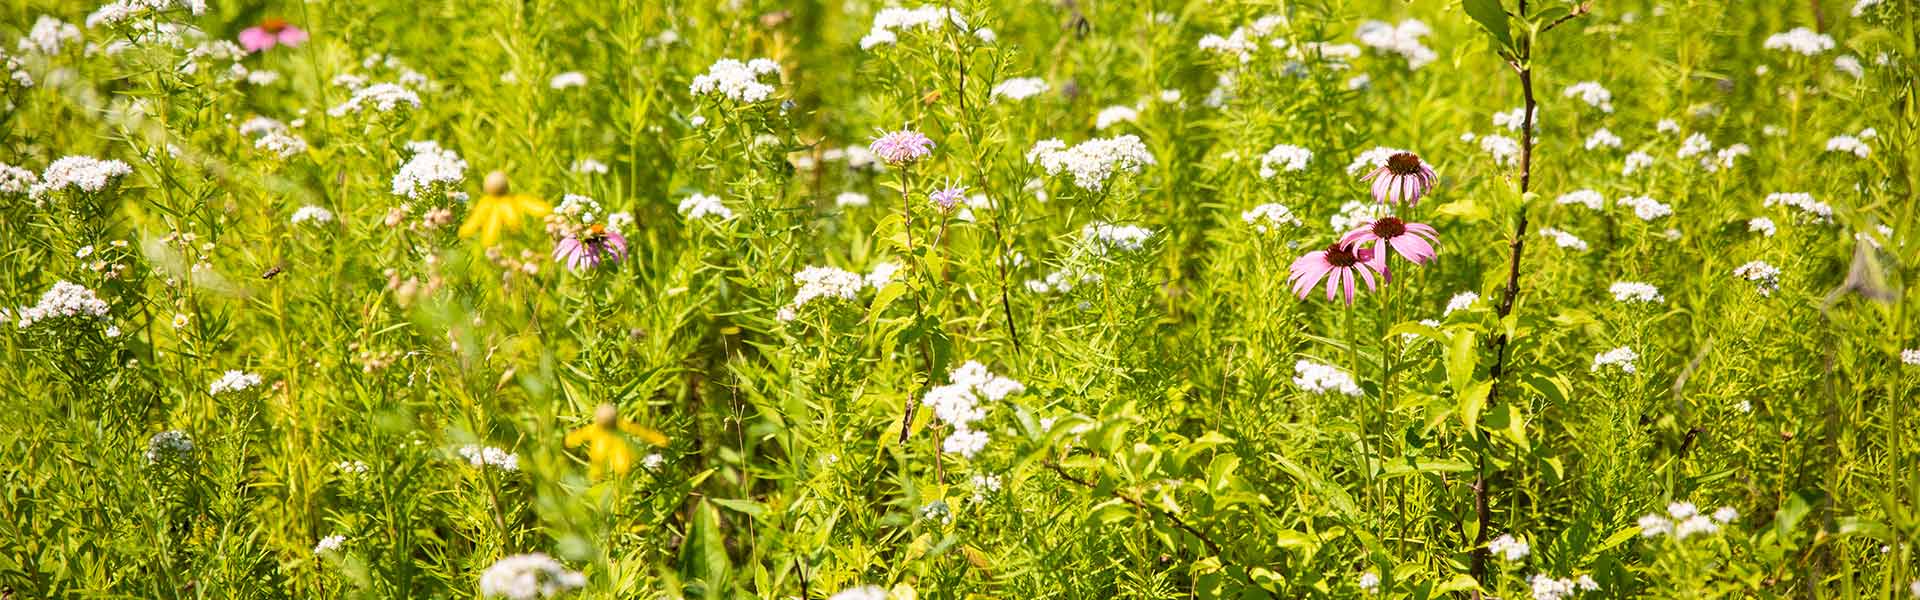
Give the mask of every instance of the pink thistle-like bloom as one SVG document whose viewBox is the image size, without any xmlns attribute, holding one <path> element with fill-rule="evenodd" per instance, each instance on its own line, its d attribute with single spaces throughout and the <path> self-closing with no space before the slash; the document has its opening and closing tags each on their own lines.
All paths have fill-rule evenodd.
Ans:
<svg viewBox="0 0 1920 600">
<path fill-rule="evenodd" d="M 910 129 L 903 129 L 898 131 L 886 132 L 872 142 L 869 148 L 873 153 L 889 164 L 897 165 L 910 163 L 930 155 L 935 143 L 924 134 Z"/>
<path fill-rule="evenodd" d="M 1362 182 L 1371 180 L 1371 195 L 1380 203 L 1402 202 L 1408 205 L 1414 205 L 1433 188 L 1437 181 L 1437 174 L 1416 155 L 1407 151 L 1391 155 L 1384 164 L 1360 178 Z"/>
<path fill-rule="evenodd" d="M 931 192 L 928 196 L 930 201 L 943 210 L 951 210 L 961 202 L 966 189 L 964 185 L 951 185 Z"/>
<path fill-rule="evenodd" d="M 570 236 L 562 240 L 556 245 L 552 257 L 558 262 L 564 263 L 568 268 L 575 271 L 596 268 L 604 262 L 616 262 L 623 259 L 627 253 L 627 242 L 621 234 L 596 224 L 591 227 L 583 237 Z"/>
<path fill-rule="evenodd" d="M 1303 299 L 1324 279 L 1326 283 L 1326 299 L 1333 300 L 1343 288 L 1346 303 L 1351 306 L 1356 290 L 1355 279 L 1363 280 L 1369 292 L 1376 288 L 1374 273 L 1381 273 L 1383 280 L 1386 276 L 1384 263 L 1372 249 L 1353 245 L 1335 244 L 1322 251 L 1311 252 L 1295 261 L 1290 267 L 1288 278 L 1296 296 Z"/>
<path fill-rule="evenodd" d="M 262 20 L 260 25 L 243 30 L 238 36 L 238 41 L 248 52 L 253 53 L 272 48 L 277 45 L 298 46 L 308 39 L 308 34 L 303 30 L 290 24 L 286 20 L 276 17 L 269 17 Z"/>
<path fill-rule="evenodd" d="M 1388 247 L 1415 264 L 1423 264 L 1437 256 L 1437 231 L 1431 226 L 1419 223 L 1409 223 L 1392 216 L 1385 216 L 1365 227 L 1359 228 L 1347 233 L 1340 239 L 1339 244 L 1357 246 L 1376 241 L 1375 250 L 1383 262 Z"/>
</svg>

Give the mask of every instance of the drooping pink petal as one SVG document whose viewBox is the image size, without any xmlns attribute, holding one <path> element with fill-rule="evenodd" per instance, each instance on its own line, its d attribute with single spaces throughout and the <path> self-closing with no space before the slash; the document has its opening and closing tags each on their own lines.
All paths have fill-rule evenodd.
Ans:
<svg viewBox="0 0 1920 600">
<path fill-rule="evenodd" d="M 1425 240 L 1417 236 L 1404 236 L 1398 236 L 1391 247 L 1408 260 L 1417 264 L 1423 264 L 1437 255 L 1432 245 Z"/>
<path fill-rule="evenodd" d="M 259 52 L 273 47 L 277 42 L 276 36 L 260 27 L 253 27 L 243 30 L 238 36 L 238 42 L 249 52 Z"/>
<path fill-rule="evenodd" d="M 1377 288 L 1373 274 L 1373 270 L 1364 263 L 1359 263 L 1354 270 L 1363 278 L 1368 291 L 1373 291 Z"/>
<path fill-rule="evenodd" d="M 1364 270 L 1364 268 L 1357 265 L 1353 268 L 1343 269 L 1341 279 L 1344 286 L 1346 304 L 1352 305 L 1355 294 L 1355 277 L 1352 271 L 1359 270 Z"/>
<path fill-rule="evenodd" d="M 1373 235 L 1371 224 L 1348 232 L 1339 239 L 1338 243 L 1342 245 L 1349 245 L 1371 241 L 1378 238 Z"/>
<path fill-rule="evenodd" d="M 1345 273 L 1347 268 L 1335 268 L 1326 279 L 1325 292 L 1326 299 L 1330 301 L 1335 299 L 1340 280 Z"/>
<path fill-rule="evenodd" d="M 279 43 L 292 47 L 296 47 L 305 42 L 309 38 L 308 33 L 298 27 L 288 26 L 280 31 L 277 37 Z"/>
</svg>

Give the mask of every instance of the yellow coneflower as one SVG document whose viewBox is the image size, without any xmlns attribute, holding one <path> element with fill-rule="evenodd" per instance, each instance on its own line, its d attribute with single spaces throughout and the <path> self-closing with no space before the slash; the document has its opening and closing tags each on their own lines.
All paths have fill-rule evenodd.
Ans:
<svg viewBox="0 0 1920 600">
<path fill-rule="evenodd" d="M 551 206 L 532 196 L 512 194 L 507 176 L 503 172 L 495 171 L 486 176 L 483 196 L 474 202 L 467 218 L 457 233 L 463 237 L 478 237 L 483 245 L 493 245 L 504 231 L 517 230 L 523 220 L 528 217 L 541 218 L 551 211 Z"/>
<path fill-rule="evenodd" d="M 594 422 L 571 432 L 565 437 L 565 446 L 570 447 L 586 446 L 591 476 L 598 478 L 609 470 L 616 474 L 626 474 L 639 461 L 635 447 L 635 440 L 654 446 L 665 446 L 668 441 L 665 435 L 656 430 L 629 422 L 621 418 L 616 407 L 611 404 L 601 404 L 596 411 Z"/>
</svg>

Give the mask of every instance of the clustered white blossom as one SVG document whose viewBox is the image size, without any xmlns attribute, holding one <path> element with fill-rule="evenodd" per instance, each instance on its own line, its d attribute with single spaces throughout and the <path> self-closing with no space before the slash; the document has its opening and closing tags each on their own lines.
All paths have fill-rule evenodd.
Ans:
<svg viewBox="0 0 1920 600">
<path fill-rule="evenodd" d="M 1604 127 L 1596 130 L 1584 141 L 1584 148 L 1587 150 L 1593 150 L 1600 147 L 1619 148 L 1622 146 L 1622 139 Z"/>
<path fill-rule="evenodd" d="M 1152 234 L 1152 230 L 1135 225 L 1120 225 L 1104 222 L 1093 222 L 1082 227 L 1081 240 L 1097 254 L 1105 254 L 1112 249 L 1131 252 L 1142 250 L 1145 242 Z"/>
<path fill-rule="evenodd" d="M 1004 98 L 1015 101 L 1024 100 L 1047 92 L 1051 89 L 1049 85 L 1044 79 L 1033 77 L 1014 78 L 1003 81 L 998 84 L 991 90 L 990 97 L 994 99 Z"/>
<path fill-rule="evenodd" d="M 1770 218 L 1764 217 L 1756 217 L 1748 221 L 1748 231 L 1761 233 L 1765 237 L 1771 237 L 1775 235 L 1777 231 L 1777 226 Z"/>
<path fill-rule="evenodd" d="M 1156 160 L 1137 136 L 1129 134 L 1110 138 L 1095 138 L 1070 147 L 1056 138 L 1037 142 L 1026 156 L 1028 163 L 1042 166 L 1050 175 L 1071 174 L 1077 187 L 1090 191 L 1101 191 L 1115 172 L 1137 173 L 1142 166 L 1156 164 Z"/>
<path fill-rule="evenodd" d="M 1693 133 L 1683 140 L 1682 144 L 1675 157 L 1682 160 L 1713 151 L 1713 143 L 1702 133 Z"/>
<path fill-rule="evenodd" d="M 1781 272 L 1778 268 L 1766 262 L 1756 260 L 1741 265 L 1733 271 L 1734 275 L 1741 277 L 1756 284 L 1758 293 L 1762 296 L 1770 296 L 1779 289 L 1779 280 Z"/>
<path fill-rule="evenodd" d="M 1630 176 L 1643 169 L 1653 166 L 1654 162 L 1654 158 L 1650 155 L 1642 151 L 1634 151 L 1624 158 L 1622 173 L 1623 176 Z"/>
<path fill-rule="evenodd" d="M 1597 191 L 1590 189 L 1581 189 L 1561 195 L 1554 201 L 1559 205 L 1579 205 L 1595 211 L 1602 210 L 1604 203 L 1604 197 Z"/>
<path fill-rule="evenodd" d="M 101 6 L 86 18 L 86 27 L 93 28 L 117 24 L 150 17 L 173 10 L 184 10 L 194 15 L 200 15 L 206 12 L 206 0 L 114 0 Z"/>
<path fill-rule="evenodd" d="M 1139 116 L 1138 110 L 1133 107 L 1122 105 L 1114 105 L 1101 110 L 1096 116 L 1096 130 L 1103 130 L 1123 122 L 1129 123 L 1137 122 Z"/>
<path fill-rule="evenodd" d="M 1569 98 L 1577 98 L 1583 102 L 1606 113 L 1614 112 L 1611 102 L 1612 93 L 1597 81 L 1584 81 L 1567 87 L 1563 92 L 1563 96 Z"/>
<path fill-rule="evenodd" d="M 766 58 L 757 58 L 744 63 L 736 59 L 727 58 L 716 61 L 705 74 L 696 76 L 690 86 L 690 93 L 697 96 L 716 96 L 742 103 L 756 103 L 768 99 L 776 89 L 773 85 L 759 81 L 760 76 L 780 74 L 781 68 L 778 63 Z"/>
<path fill-rule="evenodd" d="M 1380 51 L 1397 54 L 1406 59 L 1409 70 L 1417 70 L 1437 59 L 1437 53 L 1421 43 L 1421 38 L 1431 33 L 1431 29 L 1423 22 L 1415 19 L 1407 19 L 1395 25 L 1380 21 L 1367 21 L 1356 30 L 1356 38 L 1361 44 Z"/>
<path fill-rule="evenodd" d="M 1599 584 L 1588 575 L 1581 575 L 1576 579 L 1558 578 L 1542 573 L 1537 573 L 1529 579 L 1531 597 L 1535 600 L 1562 600 L 1574 596 L 1577 592 L 1592 591 L 1598 591 Z"/>
<path fill-rule="evenodd" d="M 734 218 L 734 213 L 722 203 L 718 197 L 699 193 L 695 193 L 679 203 L 678 210 L 688 222 L 711 216 L 723 220 L 728 220 Z"/>
<path fill-rule="evenodd" d="M 122 161 L 74 155 L 63 157 L 50 164 L 41 175 L 38 183 L 31 186 L 28 191 L 30 196 L 37 199 L 43 198 L 50 193 L 70 189 L 90 193 L 102 191 L 119 178 L 133 173 L 131 167 Z"/>
<path fill-rule="evenodd" d="M 380 113 L 390 113 L 403 106 L 413 109 L 419 109 L 422 105 L 420 98 L 416 92 L 398 83 L 377 83 L 355 89 L 351 97 L 346 101 L 328 109 L 328 115 L 336 118 L 369 110 Z"/>
<path fill-rule="evenodd" d="M 1738 519 L 1738 511 L 1730 507 L 1723 507 L 1717 510 L 1710 516 L 1700 513 L 1694 503 L 1683 501 L 1676 501 L 1668 504 L 1666 517 L 1657 513 L 1645 515 L 1639 518 L 1637 522 L 1642 538 L 1654 538 L 1671 533 L 1676 539 L 1683 539 L 1697 535 L 1710 535 L 1719 532 L 1721 525 L 1729 524 Z"/>
<path fill-rule="evenodd" d="M 1901 353 L 1901 360 L 1903 364 L 1910 366 L 1920 366 L 1920 348 L 1914 349 L 1903 349 Z"/>
<path fill-rule="evenodd" d="M 1622 281 L 1610 285 L 1609 292 L 1618 302 L 1664 303 L 1664 298 L 1656 286 L 1646 283 Z"/>
<path fill-rule="evenodd" d="M 309 146 L 303 138 L 279 131 L 270 131 L 256 139 L 254 145 L 256 149 L 267 151 L 282 159 L 287 159 L 305 153 Z"/>
<path fill-rule="evenodd" d="M 81 33 L 78 27 L 49 15 L 39 15 L 29 33 L 18 40 L 17 47 L 19 51 L 27 53 L 35 52 L 50 55 L 58 54 L 67 43 L 75 42 L 81 39 Z"/>
<path fill-rule="evenodd" d="M 57 282 L 47 291 L 41 295 L 36 305 L 29 307 L 21 307 L 15 311 L 17 329 L 27 329 L 39 323 L 59 319 L 77 319 L 96 322 L 105 321 L 110 307 L 91 290 L 78 284 L 62 280 Z"/>
<path fill-rule="evenodd" d="M 1104 280 L 1098 273 L 1082 272 L 1070 268 L 1051 272 L 1042 279 L 1030 279 L 1025 282 L 1025 286 L 1029 291 L 1040 294 L 1055 293 L 1066 293 L 1072 291 L 1077 285 L 1087 283 L 1096 283 Z"/>
<path fill-rule="evenodd" d="M 1863 65 L 1858 58 L 1851 55 L 1841 55 L 1834 59 L 1833 66 L 1838 70 L 1857 79 L 1863 78 L 1865 74 Z"/>
<path fill-rule="evenodd" d="M 887 600 L 887 591 L 880 587 L 869 585 L 862 585 L 845 589 L 831 596 L 828 600 Z"/>
<path fill-rule="evenodd" d="M 574 162 L 570 167 L 571 172 L 586 174 L 606 174 L 609 170 L 608 165 L 592 158 L 584 158 Z"/>
<path fill-rule="evenodd" d="M 1302 221 L 1293 214 L 1286 206 L 1275 203 L 1260 204 L 1241 213 L 1242 220 L 1257 232 L 1263 234 L 1280 231 L 1283 225 L 1295 227 L 1303 226 Z"/>
<path fill-rule="evenodd" d="M 157 433 L 150 437 L 144 456 L 150 464 L 166 462 L 180 462 L 186 460 L 195 449 L 195 445 L 190 436 L 180 430 L 168 430 Z"/>
<path fill-rule="evenodd" d="M 582 73 L 575 71 L 570 71 L 558 74 L 550 78 L 549 85 L 550 89 L 559 90 L 585 86 L 589 79 Z"/>
<path fill-rule="evenodd" d="M 1609 366 L 1616 366 L 1622 373 L 1631 374 L 1636 372 L 1635 362 L 1639 357 L 1638 353 L 1628 347 L 1622 346 L 1596 355 L 1590 368 L 1590 372 L 1599 372 L 1602 367 Z"/>
<path fill-rule="evenodd" d="M 1475 292 L 1469 291 L 1465 291 L 1457 294 L 1450 298 L 1446 306 L 1443 310 L 1443 316 L 1448 315 L 1456 311 L 1469 309 L 1477 303 L 1480 299 L 1480 295 Z"/>
<path fill-rule="evenodd" d="M 484 598 L 505 598 L 509 600 L 533 600 L 557 597 L 561 594 L 585 586 L 586 578 L 582 573 L 571 571 L 554 559 L 543 553 L 533 553 L 505 557 L 486 569 L 479 580 L 479 588 Z"/>
<path fill-rule="evenodd" d="M 995 474 L 976 474 L 971 477 L 970 482 L 973 489 L 971 501 L 976 504 L 985 502 L 990 494 L 999 492 L 1003 486 L 1002 478 Z"/>
<path fill-rule="evenodd" d="M 223 373 L 221 377 L 210 384 L 208 391 L 209 395 L 218 395 L 241 392 L 260 386 L 263 380 L 258 374 L 250 373 L 239 370 L 228 370 Z"/>
<path fill-rule="evenodd" d="M 961 29 L 967 29 L 967 24 L 958 10 L 929 5 L 911 9 L 894 7 L 882 9 L 875 14 L 870 31 L 858 41 L 862 50 L 871 50 L 878 46 L 896 44 L 900 33 L 912 30 L 929 30 L 949 24 Z M 983 28 L 975 31 L 975 35 L 984 41 L 993 42 L 994 34 L 989 30 Z"/>
<path fill-rule="evenodd" d="M 1617 205 L 1632 209 L 1636 217 L 1644 221 L 1649 221 L 1673 214 L 1670 206 L 1646 196 L 1627 196 L 1616 200 Z"/>
<path fill-rule="evenodd" d="M 1558 247 L 1583 252 L 1589 249 L 1587 242 L 1566 231 L 1551 227 L 1544 227 L 1539 232 L 1541 236 L 1551 239 Z"/>
<path fill-rule="evenodd" d="M 38 176 L 33 171 L 23 168 L 0 163 L 0 195 L 24 195 L 29 193 L 39 180 Z"/>
<path fill-rule="evenodd" d="M 1859 158 L 1868 158 L 1871 154 L 1871 149 L 1861 138 L 1870 136 L 1839 135 L 1830 138 L 1826 143 L 1825 148 L 1827 152 L 1850 153 Z"/>
<path fill-rule="evenodd" d="M 1498 166 L 1514 166 L 1522 151 L 1520 142 L 1514 139 L 1495 134 L 1489 134 L 1479 138 L 1479 145 L 1483 151 L 1487 152 Z"/>
<path fill-rule="evenodd" d="M 472 466 L 477 468 L 490 466 L 505 471 L 517 471 L 519 458 L 516 454 L 497 447 L 469 444 L 458 449 L 458 453 Z"/>
<path fill-rule="evenodd" d="M 865 280 L 860 274 L 831 267 L 810 266 L 794 274 L 793 279 L 794 283 L 800 286 L 791 303 L 779 310 L 778 317 L 781 321 L 793 321 L 797 316 L 797 311 L 815 300 L 823 298 L 831 299 L 854 300 L 865 285 Z"/>
<path fill-rule="evenodd" d="M 1311 151 L 1302 147 L 1286 144 L 1279 144 L 1268 150 L 1261 158 L 1260 177 L 1265 178 L 1272 178 L 1282 171 L 1291 172 L 1304 171 L 1314 155 Z"/>
<path fill-rule="evenodd" d="M 1526 125 L 1527 112 L 1523 106 L 1505 112 L 1492 114 L 1492 123 L 1494 127 L 1503 127 L 1511 131 L 1518 131 Z M 1541 126 L 1538 115 L 1538 106 L 1533 111 L 1533 127 L 1537 129 Z"/>
<path fill-rule="evenodd" d="M 1261 41 L 1273 36 L 1286 21 L 1285 17 L 1278 15 L 1266 15 L 1257 19 L 1250 25 L 1235 28 L 1229 35 L 1207 34 L 1198 41 L 1198 48 L 1206 51 L 1234 56 L 1242 63 L 1250 61 L 1252 53 L 1259 49 Z M 1287 44 L 1286 39 L 1275 37 L 1268 42 L 1274 48 L 1284 48 Z"/>
<path fill-rule="evenodd" d="M 297 209 L 290 219 L 291 223 L 296 225 L 309 222 L 318 223 L 328 223 L 334 221 L 335 217 L 331 210 L 318 206 L 308 205 Z"/>
<path fill-rule="evenodd" d="M 1357 154 L 1353 160 L 1345 169 L 1346 173 L 1350 175 L 1358 175 L 1385 165 L 1388 159 L 1394 155 L 1409 152 L 1402 149 L 1378 146 Z"/>
<path fill-rule="evenodd" d="M 1530 555 L 1530 545 L 1524 540 L 1516 538 L 1510 534 L 1503 534 L 1488 542 L 1488 550 L 1508 562 L 1515 562 L 1523 559 Z"/>
<path fill-rule="evenodd" d="M 1763 48 L 1770 50 L 1781 50 L 1793 52 L 1808 56 L 1813 56 L 1834 48 L 1835 40 L 1829 35 L 1819 33 L 1804 27 L 1798 27 L 1786 32 L 1771 35 L 1764 41 Z"/>
<path fill-rule="evenodd" d="M 313 549 L 313 554 L 319 556 L 336 551 L 343 547 L 346 541 L 344 535 L 328 535 L 317 542 Z"/>
<path fill-rule="evenodd" d="M 1370 594 L 1377 594 L 1381 581 L 1379 575 L 1370 571 L 1361 574 L 1358 578 L 1356 585 L 1364 592 Z"/>
<path fill-rule="evenodd" d="M 434 141 L 413 141 L 405 145 L 414 155 L 403 164 L 392 180 L 391 193 L 417 200 L 438 187 L 450 187 L 462 181 L 468 164 L 455 152 L 441 147 Z"/>
<path fill-rule="evenodd" d="M 1294 366 L 1296 375 L 1292 380 L 1294 385 L 1307 392 L 1317 394 L 1339 394 L 1351 397 L 1358 397 L 1363 393 L 1352 375 L 1333 366 L 1304 359 L 1299 359 Z"/>
<path fill-rule="evenodd" d="M 1764 200 L 1763 205 L 1767 207 L 1784 206 L 1795 208 L 1812 220 L 1823 222 L 1833 222 L 1833 208 L 1825 202 L 1815 200 L 1811 194 L 1800 192 L 1784 192 L 1782 193 L 1770 193 Z"/>
<path fill-rule="evenodd" d="M 943 451 L 971 458 L 984 448 L 989 438 L 987 433 L 973 429 L 972 424 L 986 417 L 986 410 L 979 405 L 980 397 L 994 403 L 1025 391 L 1025 386 L 1020 382 L 991 373 L 982 363 L 971 360 L 950 371 L 948 384 L 931 388 L 922 399 L 922 404 L 930 408 L 940 421 L 954 428 L 943 444 Z"/>
<path fill-rule="evenodd" d="M 839 207 L 861 207 L 868 206 L 872 200 L 865 194 L 857 192 L 848 191 L 839 193 L 835 198 L 835 205 Z"/>
<path fill-rule="evenodd" d="M 1330 228 L 1339 235 L 1344 233 L 1369 224 L 1381 217 L 1388 215 L 1390 211 L 1386 205 L 1377 202 L 1355 201 L 1347 201 L 1342 204 L 1340 211 L 1329 219 Z"/>
</svg>

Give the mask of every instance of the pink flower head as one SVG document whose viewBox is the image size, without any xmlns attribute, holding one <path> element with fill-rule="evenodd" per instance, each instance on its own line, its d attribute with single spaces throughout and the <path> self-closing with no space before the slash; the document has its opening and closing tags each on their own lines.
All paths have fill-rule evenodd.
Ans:
<svg viewBox="0 0 1920 600">
<path fill-rule="evenodd" d="M 1343 245 L 1359 245 L 1376 240 L 1375 251 L 1384 262 L 1387 247 L 1416 264 L 1423 264 L 1437 255 L 1437 231 L 1430 226 L 1419 223 L 1409 223 L 1391 215 L 1375 220 L 1371 225 L 1346 233 L 1338 242 Z"/>
<path fill-rule="evenodd" d="M 944 210 L 951 210 L 960 203 L 966 190 L 965 186 L 950 184 L 948 186 L 929 193 L 929 200 Z"/>
<path fill-rule="evenodd" d="M 1344 296 L 1347 304 L 1352 304 L 1356 289 L 1355 283 L 1356 275 L 1365 283 L 1369 292 L 1377 287 L 1373 275 L 1377 272 L 1385 276 L 1385 264 L 1372 249 L 1354 245 L 1334 244 L 1325 250 L 1312 252 L 1298 259 L 1290 266 L 1288 279 L 1297 297 L 1304 299 L 1324 279 L 1326 283 L 1326 299 L 1333 300 L 1340 289 L 1344 289 Z"/>
<path fill-rule="evenodd" d="M 594 225 L 581 237 L 569 236 L 559 242 L 553 252 L 553 258 L 557 261 L 565 263 L 569 269 L 578 270 L 596 268 L 605 261 L 617 262 L 627 255 L 627 242 L 620 233 L 608 229 L 603 225 Z"/>
<path fill-rule="evenodd" d="M 884 133 L 870 144 L 870 150 L 887 163 L 897 165 L 910 163 L 930 155 L 934 145 L 933 141 L 922 133 L 907 128 L 897 131 Z"/>
<path fill-rule="evenodd" d="M 291 47 L 298 46 L 308 39 L 308 34 L 303 30 L 290 24 L 286 20 L 276 17 L 269 17 L 262 20 L 260 25 L 243 30 L 238 36 L 239 43 L 249 52 L 259 52 L 281 44 Z"/>
<path fill-rule="evenodd" d="M 1409 152 L 1402 152 L 1390 156 L 1385 163 L 1362 177 L 1361 181 L 1371 181 L 1371 195 L 1380 203 L 1399 202 L 1413 206 L 1437 184 L 1437 174 L 1416 155 Z"/>
</svg>

